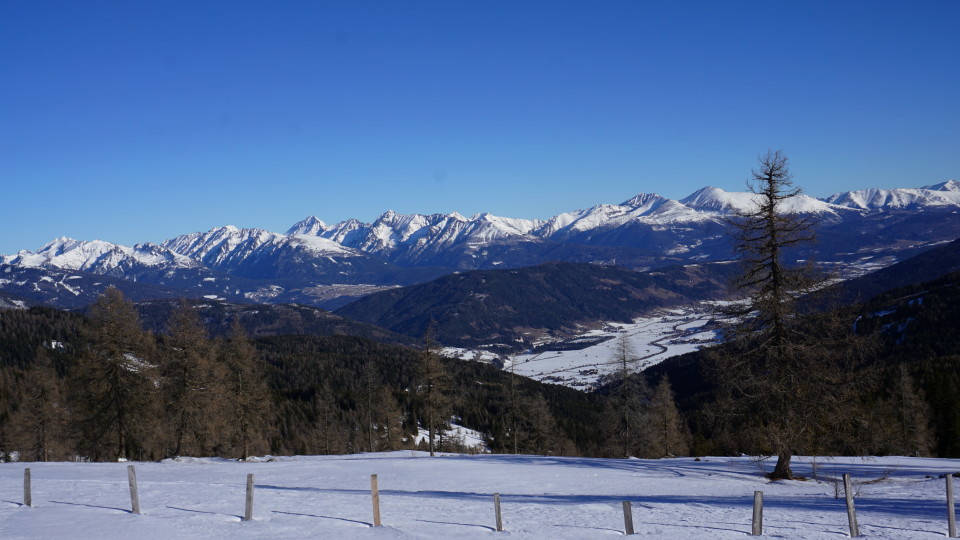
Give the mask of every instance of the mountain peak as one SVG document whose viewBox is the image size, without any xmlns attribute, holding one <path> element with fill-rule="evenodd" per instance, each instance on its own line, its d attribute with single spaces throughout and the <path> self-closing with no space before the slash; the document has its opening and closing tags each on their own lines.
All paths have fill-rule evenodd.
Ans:
<svg viewBox="0 0 960 540">
<path fill-rule="evenodd" d="M 956 192 L 960 191 L 960 182 L 951 179 L 940 183 L 928 186 L 924 186 L 922 189 L 933 191 L 947 191 Z"/>
<path fill-rule="evenodd" d="M 319 236 L 324 231 L 328 228 L 327 224 L 315 216 L 311 215 L 293 225 L 285 234 L 290 235 L 302 234 L 315 235 Z"/>
<path fill-rule="evenodd" d="M 661 202 L 667 200 L 663 197 L 654 193 L 642 193 L 642 192 L 621 203 L 620 206 L 627 206 L 636 208 L 653 203 Z"/>
<path fill-rule="evenodd" d="M 726 212 L 733 211 L 742 212 L 755 210 L 754 194 L 743 192 L 728 192 L 718 187 L 708 186 L 696 191 L 687 197 L 678 201 L 686 206 L 700 211 L 713 212 Z"/>
<path fill-rule="evenodd" d="M 80 243 L 80 241 L 66 236 L 61 236 L 49 242 L 40 248 L 37 252 L 46 252 L 63 249 L 67 246 L 75 245 Z"/>
</svg>

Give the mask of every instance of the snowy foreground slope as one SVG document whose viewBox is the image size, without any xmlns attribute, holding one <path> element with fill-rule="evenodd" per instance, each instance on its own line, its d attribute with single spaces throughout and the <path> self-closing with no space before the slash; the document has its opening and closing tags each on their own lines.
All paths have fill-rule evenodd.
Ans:
<svg viewBox="0 0 960 540">
<path fill-rule="evenodd" d="M 136 463 L 142 516 L 131 514 L 124 463 L 0 463 L 0 538 L 98 538 L 115 539 L 228 538 L 502 538 L 568 539 L 613 538 L 623 535 L 622 500 L 632 501 L 636 535 L 663 538 L 741 538 L 749 535 L 753 491 L 765 493 L 765 533 L 770 537 L 801 538 L 839 538 L 848 535 L 844 500 L 834 498 L 834 485 L 825 481 L 768 482 L 750 458 L 721 458 L 654 460 L 617 460 L 497 455 L 427 457 L 422 453 L 406 451 L 380 454 L 280 458 L 267 462 L 239 463 L 213 459 Z M 941 538 L 946 534 L 945 481 L 937 476 L 960 469 L 960 460 L 897 458 L 819 460 L 818 474 L 836 476 L 845 471 L 861 482 L 889 474 L 884 482 L 861 485 L 856 502 L 861 534 L 869 538 Z M 255 473 L 255 520 L 242 522 L 246 474 Z M 378 474 L 383 527 L 372 528 L 370 474 Z M 34 508 L 21 506 L 23 467 L 32 468 Z M 493 495 L 501 492 L 505 533 L 494 532 Z M 811 474 L 811 460 L 799 458 L 795 473 Z"/>
</svg>

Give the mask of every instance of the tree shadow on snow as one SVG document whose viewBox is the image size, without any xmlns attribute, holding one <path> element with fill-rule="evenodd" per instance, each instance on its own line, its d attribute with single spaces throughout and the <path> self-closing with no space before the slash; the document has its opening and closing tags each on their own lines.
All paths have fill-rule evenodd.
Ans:
<svg viewBox="0 0 960 540">
<path fill-rule="evenodd" d="M 690 506 L 699 505 L 707 509 L 714 508 L 718 509 L 741 508 L 744 515 L 748 515 L 753 504 L 753 492 L 738 496 L 682 495 L 657 495 L 645 496 L 637 493 L 602 495 L 555 494 L 501 494 L 502 504 L 582 505 L 587 504 L 619 505 L 625 500 L 642 509 L 655 510 L 657 506 L 672 505 Z M 945 513 L 945 502 L 932 499 L 863 496 L 856 499 L 857 510 L 859 515 L 879 514 L 893 516 L 937 520 Z M 846 514 L 845 501 L 828 496 L 781 496 L 767 495 L 764 502 L 765 512 L 781 512 L 788 515 L 792 511 Z M 380 497 L 402 497 L 487 502 L 492 501 L 493 493 L 454 491 L 413 491 L 380 489 Z M 314 492 L 319 494 L 369 496 L 369 490 L 355 489 L 330 489 L 265 485 L 258 485 L 257 489 L 269 489 Z"/>
<path fill-rule="evenodd" d="M 462 460 L 472 462 L 482 461 L 493 464 L 533 466 L 557 466 L 641 473 L 645 472 L 678 477 L 695 476 L 704 476 L 708 474 L 725 474 L 747 478 L 754 477 L 768 483 L 760 466 L 765 463 L 772 470 L 774 458 L 765 459 L 759 464 L 753 458 L 719 457 L 706 458 L 701 461 L 694 461 L 690 458 L 640 459 L 621 459 L 505 454 L 490 454 L 486 455 L 444 455 L 443 460 Z M 951 468 L 941 463 L 892 463 L 873 461 L 870 457 L 859 459 L 855 462 L 846 462 L 846 458 L 812 458 L 808 456 L 796 456 L 791 466 L 796 474 L 811 476 L 814 462 L 820 473 L 836 474 L 849 473 L 854 477 L 875 478 L 882 476 L 922 478 L 926 476 L 937 477 L 947 472 L 953 472 L 960 467 Z"/>
</svg>

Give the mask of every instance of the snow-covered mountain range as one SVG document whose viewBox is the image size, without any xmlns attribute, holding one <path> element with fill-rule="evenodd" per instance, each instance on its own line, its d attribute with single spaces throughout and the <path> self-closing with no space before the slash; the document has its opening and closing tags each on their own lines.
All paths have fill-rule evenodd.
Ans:
<svg viewBox="0 0 960 540">
<path fill-rule="evenodd" d="M 97 274 L 123 276 L 132 268 L 137 267 L 149 268 L 153 267 L 190 268 L 201 266 L 198 262 L 188 257 L 153 244 L 140 244 L 130 247 L 99 240 L 89 241 L 80 241 L 60 236 L 34 252 L 22 251 L 15 255 L 0 258 L 3 263 L 27 268 L 50 267 L 65 270 L 79 270 Z"/>
<path fill-rule="evenodd" d="M 319 297 L 329 298 L 329 287 L 340 287 L 345 295 L 358 294 L 351 286 L 393 286 L 421 282 L 457 270 L 525 266 L 553 260 L 615 264 L 629 268 L 648 268 L 692 261 L 721 260 L 730 256 L 726 217 L 754 208 L 756 194 L 705 187 L 682 199 L 673 200 L 644 192 L 619 204 L 603 204 L 556 215 L 549 219 L 512 219 L 484 213 L 467 218 L 459 214 L 399 214 L 388 210 L 371 224 L 352 219 L 329 225 L 311 215 L 282 233 L 225 226 L 173 238 L 159 244 L 124 246 L 99 240 L 87 241 L 59 238 L 36 250 L 0 256 L 0 266 L 81 272 L 183 289 L 260 301 L 294 300 L 308 302 Z M 801 195 L 789 200 L 785 211 L 819 215 L 821 237 L 817 259 L 849 263 L 882 257 L 889 264 L 921 247 L 960 237 L 960 182 L 952 180 L 920 188 L 863 190 L 840 193 L 821 199 Z"/>
<path fill-rule="evenodd" d="M 826 203 L 872 212 L 896 209 L 925 208 L 948 208 L 960 206 L 960 183 L 955 180 L 950 180 L 939 184 L 912 189 L 871 189 L 839 193 L 824 199 Z"/>
<path fill-rule="evenodd" d="M 546 220 L 504 218 L 485 213 L 466 218 L 457 213 L 425 215 L 418 214 L 404 215 L 388 211 L 371 224 L 365 224 L 352 219 L 328 226 L 313 215 L 297 223 L 287 231 L 287 235 L 312 235 L 369 253 L 391 255 L 402 252 L 405 258 L 431 252 L 462 243 L 472 248 L 482 248 L 494 243 L 520 242 L 562 241 L 588 231 L 609 230 L 632 224 L 668 226 L 681 224 L 720 223 L 731 213 L 748 211 L 753 207 L 756 196 L 751 193 L 735 193 L 712 187 L 706 187 L 679 201 L 667 199 L 659 195 L 642 193 L 617 205 L 603 204 L 586 209 L 563 213 Z M 827 214 L 835 216 L 855 209 L 851 205 L 835 204 L 801 195 L 789 201 L 788 212 Z M 960 200 L 960 188 L 956 192 Z"/>
</svg>

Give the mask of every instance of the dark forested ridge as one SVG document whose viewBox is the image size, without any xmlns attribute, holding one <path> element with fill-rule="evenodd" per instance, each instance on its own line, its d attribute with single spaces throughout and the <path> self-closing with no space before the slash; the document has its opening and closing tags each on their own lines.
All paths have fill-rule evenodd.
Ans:
<svg viewBox="0 0 960 540">
<path fill-rule="evenodd" d="M 831 296 L 839 303 L 861 302 L 871 299 L 884 292 L 936 279 L 948 273 L 960 271 L 960 238 L 948 243 L 928 249 L 919 254 L 895 264 L 863 276 L 836 284 L 832 288 Z"/>
<path fill-rule="evenodd" d="M 408 345 L 418 345 L 418 339 L 403 335 L 369 324 L 350 320 L 319 308 L 294 304 L 239 304 L 213 300 L 189 300 L 190 305 L 195 306 L 210 335 L 216 337 L 227 335 L 234 320 L 238 321 L 248 335 L 254 337 L 280 335 L 314 335 L 323 336 L 344 335 L 362 337 L 385 343 Z M 178 301 L 159 300 L 138 303 L 136 306 L 145 329 L 155 333 L 166 333 L 169 316 L 177 307 Z"/>
<path fill-rule="evenodd" d="M 955 333 L 960 326 L 960 272 L 953 272 L 937 279 L 889 291 L 867 302 L 861 312 L 864 318 L 857 322 L 867 329 L 879 330 L 884 337 L 886 346 L 883 361 L 888 374 L 897 375 L 901 365 L 912 379 L 920 394 L 929 404 L 928 413 L 937 437 L 937 450 L 940 455 L 955 457 L 960 456 L 960 341 Z"/>
<path fill-rule="evenodd" d="M 652 308 L 692 303 L 699 300 L 725 297 L 729 278 L 736 264 L 714 264 L 675 266 L 648 272 L 634 272 L 619 267 L 569 263 L 551 263 L 523 269 L 474 271 L 444 277 L 428 283 L 373 294 L 337 310 L 337 314 L 383 327 L 408 336 L 421 336 L 433 320 L 436 324 L 439 342 L 450 345 L 475 346 L 512 343 L 515 350 L 530 347 L 530 332 L 562 331 L 571 329 L 578 323 L 602 320 L 626 322 Z"/>
</svg>

